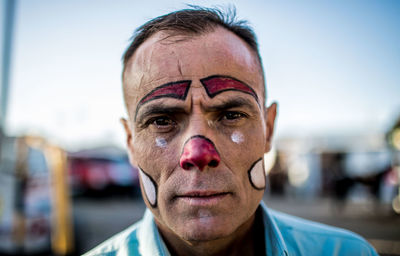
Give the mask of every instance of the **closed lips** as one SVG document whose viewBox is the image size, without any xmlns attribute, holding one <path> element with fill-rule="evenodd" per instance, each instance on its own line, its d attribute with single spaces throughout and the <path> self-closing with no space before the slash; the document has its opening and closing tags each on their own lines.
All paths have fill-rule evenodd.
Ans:
<svg viewBox="0 0 400 256">
<path fill-rule="evenodd" d="M 182 195 L 178 195 L 177 197 L 213 197 L 225 195 L 229 194 L 229 192 L 190 192 Z"/>
</svg>

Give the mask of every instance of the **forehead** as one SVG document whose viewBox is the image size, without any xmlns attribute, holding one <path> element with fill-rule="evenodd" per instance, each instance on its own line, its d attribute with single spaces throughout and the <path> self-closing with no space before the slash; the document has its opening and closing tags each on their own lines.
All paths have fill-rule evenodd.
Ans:
<svg viewBox="0 0 400 256">
<path fill-rule="evenodd" d="M 233 77 L 242 81 L 251 86 L 261 98 L 263 87 L 262 71 L 256 55 L 248 45 L 241 39 L 231 32 L 223 28 L 217 28 L 213 31 L 200 35 L 185 37 L 174 36 L 167 38 L 165 33 L 159 32 L 152 36 L 142 44 L 128 62 L 124 76 L 124 92 L 128 107 L 133 102 L 137 103 L 142 97 L 153 89 L 163 84 L 175 81 L 184 80 L 193 80 L 192 87 L 200 86 L 199 80 L 205 77 L 218 74 Z"/>
</svg>

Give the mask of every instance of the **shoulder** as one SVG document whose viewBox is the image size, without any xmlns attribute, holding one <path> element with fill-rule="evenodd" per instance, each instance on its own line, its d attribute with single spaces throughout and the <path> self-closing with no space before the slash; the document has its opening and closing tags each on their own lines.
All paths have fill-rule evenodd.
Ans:
<svg viewBox="0 0 400 256">
<path fill-rule="evenodd" d="M 91 256 L 100 255 L 113 256 L 119 254 L 123 251 L 123 255 L 139 255 L 138 246 L 139 245 L 137 237 L 137 233 L 143 221 L 139 221 L 131 226 L 125 230 L 115 235 L 88 252 L 82 256 Z"/>
<path fill-rule="evenodd" d="M 287 247 L 290 255 L 295 254 L 303 255 L 305 253 L 308 255 L 326 255 L 323 253 L 330 252 L 329 255 L 377 255 L 374 249 L 367 241 L 357 234 L 347 230 L 307 220 L 272 210 L 269 210 L 271 217 L 275 222 L 278 228 L 281 233 Z"/>
</svg>

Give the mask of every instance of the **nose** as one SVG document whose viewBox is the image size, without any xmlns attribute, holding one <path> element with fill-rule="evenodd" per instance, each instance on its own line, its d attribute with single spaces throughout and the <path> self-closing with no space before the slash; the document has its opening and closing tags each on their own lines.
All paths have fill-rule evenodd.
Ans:
<svg viewBox="0 0 400 256">
<path fill-rule="evenodd" d="M 204 136 L 198 135 L 192 137 L 185 143 L 182 154 L 180 160 L 180 165 L 183 169 L 188 170 L 193 167 L 197 167 L 201 171 L 207 166 L 213 167 L 217 167 L 220 161 L 220 157 L 212 141 Z"/>
</svg>

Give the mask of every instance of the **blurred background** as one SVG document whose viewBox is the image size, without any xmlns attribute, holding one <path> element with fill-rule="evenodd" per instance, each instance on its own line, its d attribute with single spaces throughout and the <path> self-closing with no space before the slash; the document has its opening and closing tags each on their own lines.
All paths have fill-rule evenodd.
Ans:
<svg viewBox="0 0 400 256">
<path fill-rule="evenodd" d="M 272 208 L 309 219 L 353 230 L 366 238 L 383 255 L 400 255 L 400 32 L 400 1 L 394 1 L 266 1 L 171 1 L 41 0 L 0 0 L 1 83 L 0 100 L 0 255 L 79 255 L 137 221 L 145 209 L 139 190 L 137 170 L 129 165 L 126 153 L 124 134 L 118 118 L 126 116 L 122 99 L 121 80 L 121 57 L 134 30 L 149 19 L 185 7 L 187 2 L 209 7 L 236 5 L 238 17 L 249 20 L 257 35 L 266 73 L 269 104 L 276 101 L 280 104 L 273 150 L 265 156 L 269 185 L 264 197 L 266 204 Z"/>
</svg>

